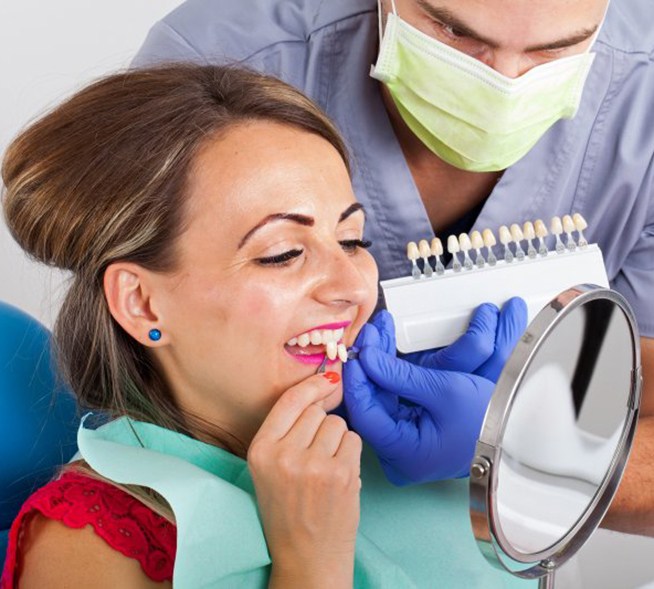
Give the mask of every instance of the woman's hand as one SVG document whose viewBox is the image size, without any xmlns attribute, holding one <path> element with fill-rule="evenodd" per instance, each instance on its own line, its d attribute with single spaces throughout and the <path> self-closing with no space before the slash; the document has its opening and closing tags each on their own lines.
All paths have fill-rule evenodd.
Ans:
<svg viewBox="0 0 654 589">
<path fill-rule="evenodd" d="M 320 401 L 333 393 L 340 379 L 336 373 L 314 375 L 285 392 L 276 403 L 251 443 L 247 458 L 254 482 L 265 534 L 273 562 L 270 586 L 319 588 L 324 586 L 333 589 L 352 586 L 355 542 L 359 518 L 361 440 L 357 434 L 348 430 L 346 422 L 338 416 L 328 415 L 320 405 Z"/>
</svg>

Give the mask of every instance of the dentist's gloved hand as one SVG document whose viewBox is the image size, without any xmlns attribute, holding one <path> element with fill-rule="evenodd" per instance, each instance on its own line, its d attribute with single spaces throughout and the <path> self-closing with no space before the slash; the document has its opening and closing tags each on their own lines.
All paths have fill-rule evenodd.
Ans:
<svg viewBox="0 0 654 589">
<path fill-rule="evenodd" d="M 405 355 L 404 359 L 426 368 L 464 372 L 479 375 L 496 382 L 507 360 L 527 326 L 527 309 L 524 300 L 517 296 L 507 301 L 499 312 L 496 306 L 488 303 L 480 305 L 475 311 L 469 323 L 466 333 L 449 346 L 434 350 L 423 351 Z"/>
<path fill-rule="evenodd" d="M 469 374 L 416 365 L 395 357 L 394 325 L 389 313 L 382 311 L 363 328 L 355 344 L 360 350 L 358 360 L 350 360 L 344 367 L 344 401 L 350 425 L 373 447 L 389 480 L 398 485 L 431 481 L 467 475 L 488 402 L 494 387 L 494 382 L 477 374 Z M 482 305 L 476 312 L 466 333 L 450 347 L 430 353 L 421 358 L 425 365 L 438 366 L 458 363 L 457 367 L 481 371 L 496 378 L 526 325 L 526 310 L 521 300 L 514 300 L 502 316 L 493 305 Z M 475 346 L 479 339 L 493 340 L 493 346 Z M 466 341 L 470 351 L 466 354 Z"/>
</svg>

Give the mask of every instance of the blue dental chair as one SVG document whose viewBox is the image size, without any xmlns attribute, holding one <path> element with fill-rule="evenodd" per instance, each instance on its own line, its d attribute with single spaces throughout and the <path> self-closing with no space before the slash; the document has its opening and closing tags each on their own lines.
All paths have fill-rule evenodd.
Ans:
<svg viewBox="0 0 654 589">
<path fill-rule="evenodd" d="M 77 450 L 76 435 L 79 419 L 75 399 L 58 381 L 51 354 L 51 336 L 48 330 L 37 321 L 22 311 L 0 301 L 0 572 L 5 559 L 9 529 L 22 504 L 33 491 L 47 482 L 52 476 L 56 468 L 70 459 Z"/>
</svg>

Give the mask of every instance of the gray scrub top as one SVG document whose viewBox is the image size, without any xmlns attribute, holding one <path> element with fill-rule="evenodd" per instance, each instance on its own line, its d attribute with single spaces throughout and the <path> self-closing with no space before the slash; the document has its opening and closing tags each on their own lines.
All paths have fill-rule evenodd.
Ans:
<svg viewBox="0 0 654 589">
<path fill-rule="evenodd" d="M 384 107 L 377 82 L 369 77 L 370 65 L 376 61 L 378 39 L 377 0 L 189 0 L 154 26 L 133 63 L 137 66 L 175 60 L 205 63 L 240 63 L 278 77 L 295 86 L 319 103 L 340 129 L 353 153 L 353 183 L 357 197 L 366 208 L 368 217 L 366 235 L 371 242 L 382 280 L 410 273 L 405 254 L 407 241 L 434 237 L 432 227 Z M 573 120 L 558 121 L 525 157 L 508 169 L 495 187 L 471 229 L 497 228 L 501 225 L 579 212 L 588 220 L 587 238 L 602 248 L 611 285 L 628 299 L 637 315 L 642 336 L 654 337 L 654 10 L 651 0 L 613 0 L 594 50 L 597 55 L 585 87 L 579 112 Z"/>
</svg>

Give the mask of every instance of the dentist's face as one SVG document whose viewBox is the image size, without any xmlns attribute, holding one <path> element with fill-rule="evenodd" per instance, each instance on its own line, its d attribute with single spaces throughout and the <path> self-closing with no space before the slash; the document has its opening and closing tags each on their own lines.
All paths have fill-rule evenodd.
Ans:
<svg viewBox="0 0 654 589">
<path fill-rule="evenodd" d="M 345 165 L 336 150 L 325 139 L 294 128 L 269 122 L 253 122 L 236 126 L 204 148 L 197 158 L 191 174 L 187 228 L 178 241 L 179 266 L 175 274 L 157 277 L 157 305 L 169 344 L 156 350 L 156 356 L 181 405 L 248 442 L 278 398 L 288 388 L 316 372 L 325 352 L 324 340 L 334 339 L 349 347 L 374 308 L 377 297 L 377 268 L 370 254 L 362 247 L 364 212 L 356 202 Z M 341 403 L 341 390 L 324 404 L 328 410 Z M 335 360 L 328 369 L 340 373 L 341 363 Z M 313 344 L 301 346 L 312 332 Z"/>
<path fill-rule="evenodd" d="M 555 59 L 580 53 L 588 49 L 594 32 L 601 22 L 608 0 L 395 0 L 398 15 L 405 21 L 430 36 L 478 59 L 506 76 L 517 77 L 535 66 Z M 391 0 L 383 0 L 384 13 L 391 11 Z"/>
</svg>

